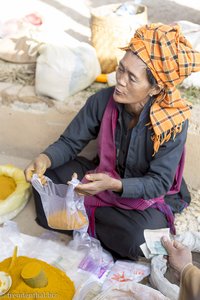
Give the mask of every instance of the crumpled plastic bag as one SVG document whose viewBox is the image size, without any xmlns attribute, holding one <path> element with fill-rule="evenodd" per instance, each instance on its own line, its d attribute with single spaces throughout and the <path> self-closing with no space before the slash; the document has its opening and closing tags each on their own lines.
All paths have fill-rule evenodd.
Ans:
<svg viewBox="0 0 200 300">
<path fill-rule="evenodd" d="M 31 182 L 34 187 L 40 195 L 42 203 L 47 220 L 49 227 L 56 229 L 67 230 L 81 230 L 87 233 L 88 223 L 88 218 L 85 210 L 84 203 L 84 197 L 77 194 L 74 190 L 76 186 L 80 182 L 78 179 L 74 178 L 71 180 L 69 185 L 61 184 L 54 184 L 51 179 L 45 176 L 46 184 L 43 186 L 38 176 L 35 173 L 32 178 Z"/>
<path fill-rule="evenodd" d="M 105 281 L 103 284 L 103 288 L 101 289 L 105 290 L 111 286 L 113 286 L 118 283 L 121 282 L 138 282 L 142 281 L 145 277 L 149 276 L 150 272 L 150 264 L 145 262 L 136 262 L 120 260 L 117 260 L 112 268 Z"/>
<path fill-rule="evenodd" d="M 85 271 L 89 272 L 94 275 L 98 278 L 102 278 L 109 269 L 110 272 L 110 270 L 113 265 L 113 258 L 111 254 L 102 248 L 100 241 L 94 238 L 89 236 L 88 232 L 74 231 L 73 235 L 73 239 L 74 240 L 70 241 L 69 246 L 73 249 L 77 251 L 85 249 L 86 253 L 86 255 L 80 263 L 79 266 L 79 270 Z"/>
</svg>

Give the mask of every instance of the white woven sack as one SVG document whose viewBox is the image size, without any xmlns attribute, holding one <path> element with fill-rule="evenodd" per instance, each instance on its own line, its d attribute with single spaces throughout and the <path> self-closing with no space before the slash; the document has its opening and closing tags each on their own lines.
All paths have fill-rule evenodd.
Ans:
<svg viewBox="0 0 200 300">
<path fill-rule="evenodd" d="M 97 58 L 95 49 L 90 45 L 86 43 L 79 43 L 78 46 L 64 46 L 48 44 L 42 46 L 40 50 L 40 54 L 37 60 L 36 70 L 35 85 L 36 95 L 48 96 L 59 101 L 64 101 L 70 96 L 84 89 L 90 85 L 96 78 L 101 72 L 99 63 Z"/>
<path fill-rule="evenodd" d="M 112 299 L 119 300 L 147 300 L 145 299 L 152 300 L 170 300 L 170 299 L 161 294 L 159 291 L 152 289 L 152 288 L 142 284 L 134 282 L 120 282 L 110 287 L 106 290 L 100 293 L 92 300 L 108 300 Z"/>
<path fill-rule="evenodd" d="M 195 50 L 200 51 L 200 25 L 188 21 L 182 20 L 177 22 L 181 28 L 182 31 L 184 36 L 185 36 L 192 45 L 192 46 Z M 197 72 L 193 73 L 187 78 L 183 81 L 182 86 L 184 86 L 186 88 L 192 87 L 200 88 L 200 72 Z"/>
</svg>

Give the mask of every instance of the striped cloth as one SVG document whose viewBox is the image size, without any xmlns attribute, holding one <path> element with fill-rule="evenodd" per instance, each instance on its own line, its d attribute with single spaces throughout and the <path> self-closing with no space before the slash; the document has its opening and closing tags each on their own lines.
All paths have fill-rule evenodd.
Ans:
<svg viewBox="0 0 200 300">
<path fill-rule="evenodd" d="M 181 82 L 193 72 L 200 71 L 200 53 L 192 49 L 191 45 L 182 34 L 178 25 L 172 26 L 159 23 L 155 24 L 146 25 L 138 29 L 128 45 L 121 50 L 131 50 L 144 61 L 163 90 L 156 97 L 150 111 L 150 124 L 153 128 L 154 134 L 151 139 L 154 141 L 154 154 L 156 153 L 161 145 L 169 140 L 171 136 L 175 137 L 177 133 L 181 132 L 183 122 L 190 117 L 192 104 L 181 98 L 180 92 L 176 88 Z"/>
</svg>

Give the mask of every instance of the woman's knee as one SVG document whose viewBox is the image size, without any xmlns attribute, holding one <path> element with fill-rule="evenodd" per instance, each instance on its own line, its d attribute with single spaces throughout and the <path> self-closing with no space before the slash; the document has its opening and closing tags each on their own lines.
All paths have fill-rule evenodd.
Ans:
<svg viewBox="0 0 200 300">
<path fill-rule="evenodd" d="M 142 254 L 142 250 L 141 252 L 140 245 L 145 242 L 144 241 L 143 229 L 142 228 L 138 228 L 135 230 L 130 231 L 125 229 L 125 227 L 123 230 L 119 230 L 114 228 L 109 228 L 109 227 L 102 224 L 97 223 L 96 226 L 96 231 L 97 237 L 101 242 L 104 247 L 112 253 L 112 252 L 116 254 L 121 258 L 127 258 L 133 260 L 137 260 L 139 256 L 143 255 Z"/>
<path fill-rule="evenodd" d="M 139 256 L 142 256 L 142 252 L 140 248 L 140 245 L 144 243 L 144 237 L 143 230 L 142 228 L 138 228 L 137 232 L 135 232 L 129 235 L 125 234 L 121 238 L 120 243 L 120 247 L 119 251 L 121 252 L 121 256 L 128 258 L 132 260 L 137 260 Z"/>
</svg>

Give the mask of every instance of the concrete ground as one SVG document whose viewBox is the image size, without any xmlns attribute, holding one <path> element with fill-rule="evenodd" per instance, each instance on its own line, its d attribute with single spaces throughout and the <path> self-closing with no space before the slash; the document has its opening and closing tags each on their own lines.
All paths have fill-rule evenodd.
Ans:
<svg viewBox="0 0 200 300">
<path fill-rule="evenodd" d="M 1 123 L 0 130 L 0 165 L 12 164 L 17 167 L 23 169 L 31 162 L 31 160 L 43 150 L 59 136 L 76 113 L 80 104 L 79 100 L 76 110 L 71 110 L 73 106 L 68 107 L 68 105 L 56 105 L 51 108 L 46 107 L 46 109 L 42 111 L 35 108 L 34 104 L 28 109 L 21 108 L 21 105 L 14 103 L 12 107 L 4 105 L 0 106 Z M 45 230 L 36 224 L 35 219 L 35 210 L 32 196 L 26 207 L 12 220 L 16 221 L 21 232 L 32 235 L 39 235 Z M 84 151 L 86 156 L 90 157 L 94 151 L 94 147 L 91 145 Z"/>
<path fill-rule="evenodd" d="M 52 103 L 49 98 L 49 104 L 43 102 L 31 101 L 28 103 L 19 99 L 16 90 L 7 83 L 0 83 L 0 114 L 1 118 L 0 129 L 0 165 L 12 164 L 20 168 L 24 169 L 32 159 L 59 136 L 78 110 L 84 103 L 91 91 L 83 91 L 71 98 L 68 103 Z M 195 0 L 185 4 L 185 1 L 152 0 L 144 0 L 143 3 L 148 6 L 149 21 L 160 21 L 168 23 L 183 19 L 200 24 L 200 2 Z M 199 106 L 195 109 L 191 128 L 187 142 L 187 157 L 185 175 L 187 181 L 191 187 L 197 190 L 200 190 L 199 170 L 200 166 L 199 162 L 200 152 L 199 148 L 200 140 L 198 117 L 200 110 Z M 21 232 L 33 235 L 40 235 L 44 230 L 35 223 L 35 211 L 32 197 L 27 205 L 19 215 L 14 219 L 17 223 Z M 72 5 L 72 1 L 43 0 L 42 2 L 46 3 L 53 7 L 55 7 L 74 20 L 75 24 L 80 24 L 89 30 L 89 18 L 83 16 L 79 7 Z M 72 27 L 67 32 L 76 38 L 83 41 L 89 41 L 87 30 L 80 33 Z M 95 1 L 85 1 L 87 9 L 108 3 L 125 2 L 123 1 L 93 0 Z M 90 156 L 91 147 L 85 152 Z M 5 98 L 5 89 L 7 95 Z"/>
</svg>

